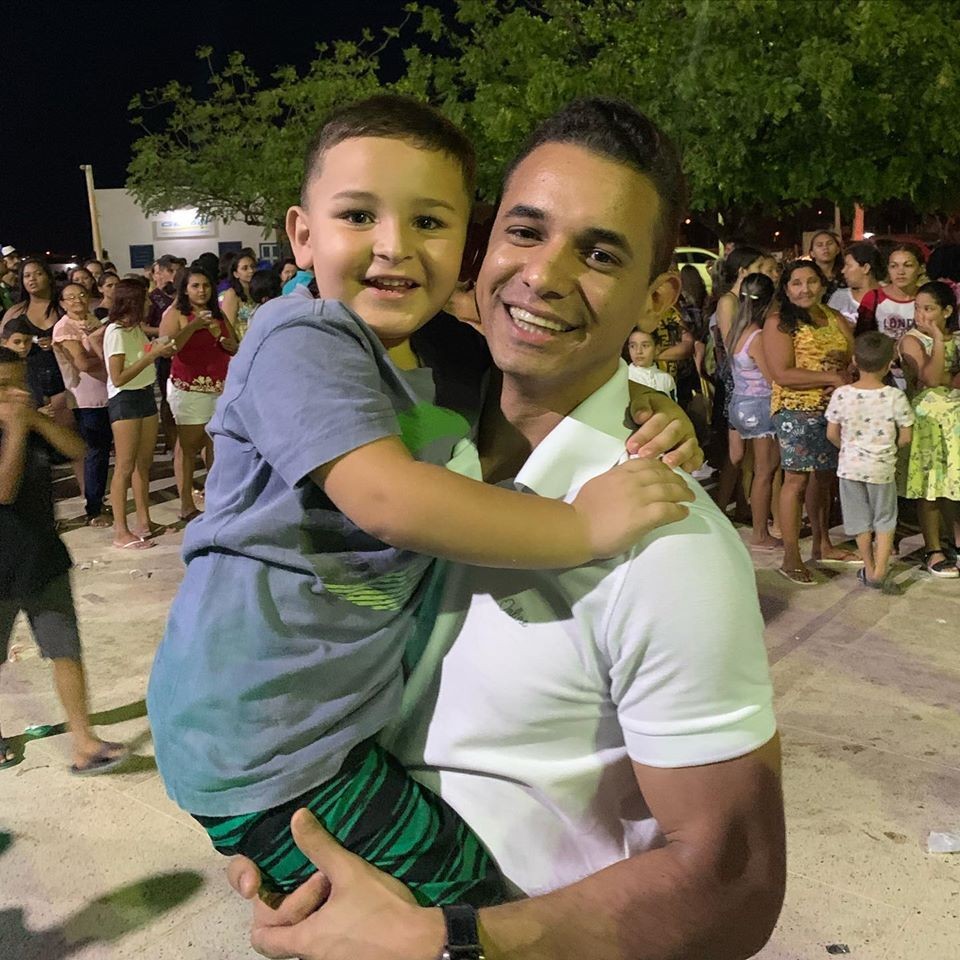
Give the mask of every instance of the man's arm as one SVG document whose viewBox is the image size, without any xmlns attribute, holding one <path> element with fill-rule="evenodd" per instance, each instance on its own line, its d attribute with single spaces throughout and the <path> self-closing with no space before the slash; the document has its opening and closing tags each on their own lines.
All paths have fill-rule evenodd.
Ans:
<svg viewBox="0 0 960 960">
<path fill-rule="evenodd" d="M 765 745 L 741 758 L 698 767 L 663 769 L 633 764 L 638 784 L 666 839 L 666 845 L 616 863 L 577 883 L 553 893 L 479 911 L 481 936 L 487 960 L 743 960 L 761 950 L 777 921 L 785 889 L 785 834 L 780 777 L 780 745 L 776 736 Z M 417 907 L 402 884 L 339 847 L 304 810 L 293 816 L 293 837 L 321 871 L 275 909 L 256 902 L 251 944 L 267 957 L 293 955 L 309 960 L 348 956 L 353 960 L 436 960 L 442 949 L 444 930 L 439 909 Z M 248 899 L 256 899 L 258 876 L 251 861 L 236 857 L 227 874 L 235 890 Z"/>
<path fill-rule="evenodd" d="M 767 941 L 779 915 L 785 888 L 785 833 L 781 790 L 779 738 L 775 736 L 768 744 L 737 760 L 697 767 L 665 769 L 633 764 L 638 784 L 667 841 L 665 846 L 621 861 L 573 885 L 541 897 L 480 911 L 482 938 L 488 960 L 669 960 L 737 960 L 755 955 Z"/>
<path fill-rule="evenodd" d="M 14 410 L 14 403 L 0 403 L 0 423 L 3 427 L 2 439 L 0 439 L 0 504 L 6 505 L 15 502 L 19 491 L 25 460 L 27 437 L 29 433 L 28 415 L 33 412 L 25 408 L 24 411 Z"/>
<path fill-rule="evenodd" d="M 86 454 L 86 446 L 82 438 L 71 428 L 61 425 L 49 417 L 35 415 L 32 419 L 31 426 L 34 431 L 62 455 L 73 461 L 81 459 Z"/>
</svg>

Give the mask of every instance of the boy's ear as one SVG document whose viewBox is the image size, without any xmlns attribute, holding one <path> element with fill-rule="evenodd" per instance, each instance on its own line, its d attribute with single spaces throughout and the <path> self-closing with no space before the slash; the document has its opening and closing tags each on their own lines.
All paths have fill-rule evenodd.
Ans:
<svg viewBox="0 0 960 960">
<path fill-rule="evenodd" d="M 452 315 L 473 328 L 482 335 L 483 331 L 476 302 L 474 282 L 468 281 L 458 283 L 444 307 L 444 311 Z"/>
<path fill-rule="evenodd" d="M 313 268 L 313 262 L 309 222 L 306 212 L 299 206 L 292 206 L 287 210 L 285 225 L 286 232 L 291 245 L 292 254 L 298 268 L 305 270 Z"/>
</svg>

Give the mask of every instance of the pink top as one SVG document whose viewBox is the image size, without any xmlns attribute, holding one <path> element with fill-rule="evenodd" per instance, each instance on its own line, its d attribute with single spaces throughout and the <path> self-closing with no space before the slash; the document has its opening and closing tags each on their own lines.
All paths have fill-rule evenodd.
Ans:
<svg viewBox="0 0 960 960">
<path fill-rule="evenodd" d="M 55 348 L 55 354 L 65 385 L 75 399 L 78 408 L 85 409 L 106 407 L 108 400 L 107 387 L 105 382 L 78 369 L 72 357 L 65 348 Z M 87 352 L 93 353 L 82 324 L 65 315 L 53 327 L 52 340 L 55 345 L 67 341 L 78 341 Z"/>
<path fill-rule="evenodd" d="M 189 340 L 173 356 L 170 379 L 174 386 L 183 391 L 222 394 L 230 356 L 207 328 L 203 327 L 193 333 Z M 221 335 L 226 336 L 228 331 L 224 321 L 220 320 Z M 192 313 L 186 320 L 191 323 L 195 318 Z"/>
</svg>

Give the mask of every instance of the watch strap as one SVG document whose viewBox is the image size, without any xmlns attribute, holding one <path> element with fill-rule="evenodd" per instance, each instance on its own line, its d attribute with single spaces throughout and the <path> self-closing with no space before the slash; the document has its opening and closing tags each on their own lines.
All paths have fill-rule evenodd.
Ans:
<svg viewBox="0 0 960 960">
<path fill-rule="evenodd" d="M 479 937 L 477 911 L 473 906 L 463 904 L 441 906 L 446 926 L 446 944 L 439 960 L 484 960 L 483 950 Z"/>
</svg>

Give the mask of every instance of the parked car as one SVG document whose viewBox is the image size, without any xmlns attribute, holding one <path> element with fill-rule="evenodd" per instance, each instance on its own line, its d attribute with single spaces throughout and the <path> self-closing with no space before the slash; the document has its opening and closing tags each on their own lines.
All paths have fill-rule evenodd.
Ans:
<svg viewBox="0 0 960 960">
<path fill-rule="evenodd" d="M 678 267 L 682 267 L 687 264 L 694 266 L 703 278 L 708 294 L 712 292 L 712 278 L 709 270 L 718 257 L 718 252 L 698 247 L 679 247 L 674 250 Z"/>
</svg>

